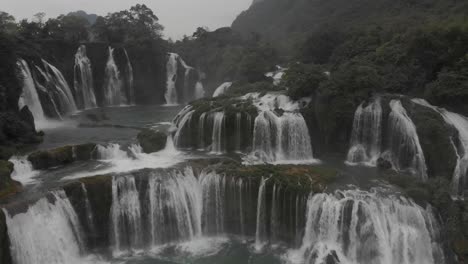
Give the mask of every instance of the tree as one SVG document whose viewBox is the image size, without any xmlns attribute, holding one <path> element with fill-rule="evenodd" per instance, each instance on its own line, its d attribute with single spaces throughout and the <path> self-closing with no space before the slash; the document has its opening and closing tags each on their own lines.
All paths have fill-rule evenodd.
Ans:
<svg viewBox="0 0 468 264">
<path fill-rule="evenodd" d="M 11 15 L 5 12 L 0 11 L 0 31 L 2 31 L 8 33 L 13 33 L 16 29 L 16 27 L 15 18 Z"/>
<path fill-rule="evenodd" d="M 37 23 L 42 27 L 44 24 L 44 19 L 46 15 L 44 12 L 38 12 L 40 13 L 36 13 L 33 17 L 33 22 Z"/>
</svg>

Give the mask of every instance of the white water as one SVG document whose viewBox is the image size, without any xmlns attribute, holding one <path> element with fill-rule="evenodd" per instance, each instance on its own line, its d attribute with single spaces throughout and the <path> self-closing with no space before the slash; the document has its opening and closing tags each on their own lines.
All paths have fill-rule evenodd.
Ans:
<svg viewBox="0 0 468 264">
<path fill-rule="evenodd" d="M 27 106 L 33 115 L 37 127 L 41 121 L 45 121 L 45 116 L 43 108 L 37 92 L 35 84 L 30 69 L 28 65 L 24 60 L 20 59 L 18 62 L 18 66 L 19 66 L 22 74 L 23 80 L 22 93 L 19 100 L 18 105 L 20 110 L 25 106 Z"/>
<path fill-rule="evenodd" d="M 452 191 L 455 196 L 461 195 L 466 186 L 468 173 L 468 118 L 459 114 L 448 111 L 446 109 L 438 108 L 429 104 L 428 102 L 422 99 L 413 99 L 412 101 L 419 104 L 430 108 L 440 113 L 446 122 L 451 125 L 457 129 L 460 145 L 461 150 L 460 151 L 455 147 L 458 157 L 457 164 L 453 174 L 452 185 Z"/>
<path fill-rule="evenodd" d="M 125 100 L 125 95 L 122 91 L 124 86 L 122 81 L 121 74 L 115 62 L 114 55 L 114 49 L 110 47 L 108 49 L 108 59 L 106 65 L 105 71 L 104 94 L 104 106 L 119 106 L 125 103 L 126 99 Z"/>
<path fill-rule="evenodd" d="M 390 148 L 382 155 L 386 158 L 389 159 L 396 170 L 401 171 L 409 170 L 411 172 L 420 176 L 423 181 L 427 180 L 427 169 L 424 154 L 420 144 L 416 128 L 414 124 L 403 107 L 400 100 L 392 100 L 390 103 L 391 111 L 388 122 L 389 132 L 389 144 Z"/>
<path fill-rule="evenodd" d="M 112 201 L 113 201 L 111 209 L 112 231 L 112 238 L 113 252 L 114 256 L 118 256 L 127 252 L 128 250 L 141 249 L 143 245 L 142 236 L 142 221 L 141 217 L 142 211 L 139 199 L 139 194 L 136 186 L 134 177 L 128 176 L 122 177 L 114 177 L 112 181 Z"/>
<path fill-rule="evenodd" d="M 168 105 L 177 105 L 178 103 L 178 97 L 177 93 L 176 86 L 178 63 L 178 55 L 174 53 L 169 53 L 169 58 L 166 66 L 167 76 L 167 81 L 165 97 L 167 106 Z"/>
<path fill-rule="evenodd" d="M 127 52 L 125 48 L 123 49 L 126 59 L 126 67 L 125 71 L 126 77 L 126 89 L 127 104 L 131 105 L 135 104 L 135 94 L 133 68 Z"/>
<path fill-rule="evenodd" d="M 214 91 L 212 98 L 213 97 L 218 97 L 226 93 L 232 85 L 232 82 L 226 82 L 222 84 Z"/>
<path fill-rule="evenodd" d="M 223 234 L 225 229 L 224 228 L 225 212 L 223 211 L 227 210 L 225 202 L 225 194 L 226 178 L 217 174 L 214 172 L 203 172 L 200 176 L 200 184 L 202 188 L 203 200 L 203 212 L 202 216 L 204 227 L 203 233 L 206 235 L 216 235 Z"/>
<path fill-rule="evenodd" d="M 54 66 L 50 64 L 46 61 L 42 59 L 44 70 L 36 66 L 36 68 L 46 82 L 46 87 L 42 86 L 41 89 L 48 92 L 54 105 L 58 115 L 62 115 L 70 113 L 76 112 L 77 110 L 76 104 L 70 88 L 64 77 L 60 71 Z M 35 83 L 38 84 L 38 82 Z"/>
<path fill-rule="evenodd" d="M 205 96 L 205 92 L 203 84 L 201 81 L 199 81 L 196 83 L 195 90 L 195 98 L 193 99 L 200 99 L 204 97 Z"/>
<path fill-rule="evenodd" d="M 280 66 L 276 66 L 277 70 L 273 72 L 266 73 L 265 76 L 273 78 L 273 83 L 274 85 L 278 85 L 280 84 L 287 69 Z"/>
<path fill-rule="evenodd" d="M 9 161 L 14 164 L 14 170 L 11 176 L 13 180 L 14 180 L 18 181 L 24 185 L 30 184 L 36 182 L 36 179 L 33 179 L 41 172 L 34 170 L 33 166 L 29 160 L 25 157 L 13 156 Z"/>
<path fill-rule="evenodd" d="M 376 98 L 369 104 L 365 108 L 363 103 L 358 107 L 355 113 L 352 134 L 350 148 L 347 157 L 347 163 L 352 164 L 361 163 L 372 166 L 375 166 L 377 161 L 381 154 L 382 132 L 382 110 L 380 98 Z"/>
<path fill-rule="evenodd" d="M 266 229 L 266 195 L 265 191 L 266 187 L 266 183 L 269 178 L 266 179 L 262 177 L 262 179 L 259 188 L 257 202 L 256 230 L 255 237 L 255 250 L 260 251 L 265 246 L 267 238 Z"/>
<path fill-rule="evenodd" d="M 72 264 L 87 263 L 82 257 L 84 250 L 83 240 L 81 234 L 81 228 L 76 214 L 72 206 L 63 191 L 56 191 L 51 195 L 54 202 L 49 202 L 47 198 L 43 198 L 30 207 L 25 213 L 20 213 L 12 216 L 6 211 L 6 218 L 11 246 L 12 257 L 15 264 L 59 264 L 68 263 Z"/>
<path fill-rule="evenodd" d="M 217 112 L 213 114 L 213 125 L 212 140 L 212 144 L 211 153 L 220 155 L 224 153 L 225 151 L 225 144 L 224 140 L 223 133 L 226 133 L 225 122 L 225 117 L 224 112 Z"/>
<path fill-rule="evenodd" d="M 338 258 L 340 263 L 420 264 L 445 263 L 442 251 L 437 242 L 438 231 L 431 210 L 425 210 L 411 201 L 401 197 L 385 197 L 378 194 L 355 190 L 337 192 L 333 194 L 318 194 L 310 197 L 307 203 L 306 225 L 305 232 L 300 249 L 290 251 L 287 256 L 290 263 L 326 263 L 331 254 Z"/>
<path fill-rule="evenodd" d="M 94 89 L 92 70 L 91 62 L 87 56 L 86 50 L 86 46 L 81 45 L 78 49 L 75 55 L 74 76 L 74 88 L 77 102 L 81 109 L 88 109 L 97 107 L 96 99 Z"/>
<path fill-rule="evenodd" d="M 186 137 L 190 136 L 184 133 L 186 129 L 185 128 L 190 125 L 192 117 L 195 112 L 196 111 L 192 110 L 190 111 L 185 113 L 184 115 L 180 116 L 180 119 L 175 123 L 177 127 L 177 130 L 174 136 L 174 145 L 179 148 L 182 147 L 182 141 L 183 137 L 188 136 Z M 190 130 L 187 131 L 191 132 Z"/>
</svg>

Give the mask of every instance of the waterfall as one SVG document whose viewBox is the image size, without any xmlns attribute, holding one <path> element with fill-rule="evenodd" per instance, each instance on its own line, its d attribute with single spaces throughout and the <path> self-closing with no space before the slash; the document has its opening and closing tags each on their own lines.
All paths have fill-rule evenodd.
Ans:
<svg viewBox="0 0 468 264">
<path fill-rule="evenodd" d="M 75 55 L 74 76 L 74 87 L 76 98 L 78 104 L 81 109 L 87 109 L 94 108 L 97 106 L 95 97 L 93 79 L 91 63 L 88 57 L 87 58 L 86 47 L 82 44 L 78 49 Z"/>
<path fill-rule="evenodd" d="M 204 97 L 205 96 L 205 92 L 203 84 L 201 81 L 199 81 L 196 83 L 195 90 L 195 98 L 193 99 L 200 99 Z"/>
<path fill-rule="evenodd" d="M 178 64 L 178 55 L 174 53 L 169 53 L 169 58 L 166 66 L 167 76 L 167 81 L 165 97 L 167 106 L 168 105 L 174 105 L 178 104 L 178 97 L 176 87 L 177 74 Z"/>
<path fill-rule="evenodd" d="M 242 130 L 242 113 L 238 112 L 240 113 L 236 113 L 235 132 L 235 151 L 239 153 L 241 152 Z"/>
<path fill-rule="evenodd" d="M 225 202 L 225 195 L 226 181 L 225 177 L 219 175 L 214 172 L 203 172 L 200 176 L 200 183 L 202 187 L 203 195 L 203 218 L 204 234 L 216 235 L 224 233 L 224 225 L 225 215 L 224 210 L 227 209 Z"/>
<path fill-rule="evenodd" d="M 178 120 L 178 123 L 176 123 L 178 129 L 177 130 L 174 137 L 174 143 L 175 147 L 180 148 L 184 147 L 183 146 L 182 140 L 186 135 L 185 130 L 190 127 L 192 117 L 195 111 L 193 110 L 192 110 L 181 116 L 180 120 Z M 188 133 L 192 133 L 190 129 L 188 129 Z"/>
<path fill-rule="evenodd" d="M 226 93 L 232 85 L 232 82 L 226 82 L 222 84 L 214 91 L 212 98 L 213 97 L 218 97 Z"/>
<path fill-rule="evenodd" d="M 266 243 L 267 237 L 266 229 L 267 231 L 266 222 L 267 218 L 266 211 L 266 195 L 265 191 L 266 187 L 266 182 L 269 178 L 265 179 L 263 176 L 259 187 L 257 203 L 257 213 L 256 222 L 255 245 L 255 250 L 260 251 Z"/>
<path fill-rule="evenodd" d="M 262 161 L 272 163 L 301 163 L 313 161 L 313 154 L 311 141 L 307 125 L 303 117 L 300 113 L 290 112 L 284 112 L 282 116 L 278 116 L 272 111 L 268 110 L 260 113 L 255 120 L 254 126 L 253 151 L 254 155 Z"/>
<path fill-rule="evenodd" d="M 82 183 L 81 186 L 85 202 L 86 216 L 87 223 L 89 230 L 92 234 L 96 234 L 96 229 L 94 221 L 94 215 L 91 206 L 91 204 L 88 197 L 88 193 L 86 187 L 84 183 Z"/>
<path fill-rule="evenodd" d="M 158 245 L 169 242 L 189 240 L 201 236 L 202 193 L 199 183 L 190 169 L 186 169 L 183 174 L 177 172 L 173 172 L 169 175 L 152 175 L 149 181 L 148 193 L 149 201 L 149 210 L 151 237 L 152 245 Z"/>
<path fill-rule="evenodd" d="M 129 158 L 127 152 L 121 149 L 119 144 L 108 144 L 107 146 L 99 145 L 97 147 L 97 153 L 98 159 L 103 160 L 124 160 Z"/>
<path fill-rule="evenodd" d="M 270 226 L 271 234 L 271 241 L 275 243 L 278 239 L 277 231 L 280 230 L 278 210 L 278 196 L 280 189 L 279 187 L 278 190 L 276 184 L 274 184 L 272 193 L 271 206 L 271 222 Z M 296 207 L 297 209 L 297 204 Z"/>
<path fill-rule="evenodd" d="M 126 91 L 127 103 L 131 105 L 131 104 L 135 104 L 135 96 L 134 83 L 133 68 L 131 63 L 127 52 L 125 48 L 123 50 L 125 55 L 126 61 L 125 71 L 126 79 L 125 77 L 126 85 Z"/>
<path fill-rule="evenodd" d="M 31 183 L 35 181 L 33 178 L 39 174 L 39 171 L 35 171 L 32 164 L 27 158 L 28 157 L 23 157 L 13 156 L 9 161 L 14 164 L 14 170 L 11 176 L 12 178 L 13 179 L 20 182 L 24 185 Z"/>
<path fill-rule="evenodd" d="M 452 185 L 453 194 L 456 196 L 461 195 L 467 184 L 468 168 L 468 118 L 459 114 L 451 112 L 445 109 L 435 107 L 431 105 L 426 101 L 422 99 L 413 99 L 412 101 L 419 104 L 430 108 L 440 113 L 446 122 L 454 127 L 458 131 L 458 135 L 460 143 L 460 150 L 454 145 L 456 151 L 458 156 L 457 164 L 453 174 Z"/>
<path fill-rule="evenodd" d="M 111 209 L 112 235 L 113 251 L 114 255 L 119 255 L 128 250 L 139 249 L 142 247 L 142 239 L 141 208 L 138 190 L 137 190 L 134 177 L 124 176 L 122 177 L 113 178 L 112 183 L 112 205 Z"/>
<path fill-rule="evenodd" d="M 18 62 L 18 65 L 21 71 L 23 79 L 22 93 L 19 100 L 18 105 L 20 110 L 25 106 L 27 106 L 33 115 L 36 125 L 41 121 L 44 121 L 46 118 L 36 88 L 30 69 L 28 65 L 24 60 L 20 59 Z"/>
<path fill-rule="evenodd" d="M 374 263 L 391 264 L 395 263 L 408 264 L 422 264 L 441 263 L 445 262 L 442 251 L 437 242 L 438 231 L 431 210 L 425 210 L 411 201 L 401 197 L 385 197 L 379 194 L 355 190 L 339 191 L 334 194 L 317 194 L 310 197 L 307 202 L 307 208 L 305 232 L 300 249 L 291 251 L 288 255 L 292 263 Z"/>
<path fill-rule="evenodd" d="M 205 112 L 200 115 L 198 127 L 199 143 L 199 148 L 200 150 L 204 150 L 205 148 L 205 120 L 207 115 L 206 112 Z"/>
<path fill-rule="evenodd" d="M 118 106 L 124 104 L 126 100 L 124 97 L 125 96 L 122 92 L 123 86 L 123 82 L 121 78 L 121 74 L 115 62 L 114 55 L 114 49 L 110 47 L 108 49 L 108 60 L 106 64 L 105 72 L 104 93 L 104 106 Z"/>
<path fill-rule="evenodd" d="M 390 103 L 391 111 L 388 122 L 389 132 L 389 149 L 382 155 L 391 161 L 396 170 L 400 171 L 409 170 L 421 177 L 423 181 L 427 180 L 427 170 L 424 155 L 419 140 L 416 128 L 414 124 L 403 107 L 400 100 L 392 100 Z"/>
<path fill-rule="evenodd" d="M 347 157 L 347 163 L 353 164 L 360 163 L 369 164 L 367 165 L 375 166 L 377 161 L 381 154 L 382 128 L 382 114 L 381 99 L 377 98 L 365 107 L 363 102 L 357 109 L 355 113 L 350 148 Z"/>
<path fill-rule="evenodd" d="M 223 133 L 227 133 L 225 131 L 225 117 L 224 112 L 215 112 L 213 118 L 213 123 L 212 142 L 212 146 L 211 153 L 216 154 L 222 154 L 225 150 L 225 144 L 223 136 Z"/>
<path fill-rule="evenodd" d="M 40 85 L 42 90 L 46 91 L 49 95 L 54 106 L 56 110 L 57 114 L 62 115 L 64 114 L 76 112 L 77 109 L 74 98 L 71 91 L 69 86 L 61 72 L 54 66 L 50 64 L 47 61 L 43 60 L 42 61 L 44 69 L 36 66 L 36 68 L 44 80 L 46 85 L 42 85 L 38 82 L 36 82 L 36 85 Z"/>
<path fill-rule="evenodd" d="M 243 190 L 244 183 L 242 179 L 239 179 L 237 182 L 238 193 L 239 199 L 239 214 L 240 234 L 241 236 L 245 236 L 246 235 L 245 220 L 244 213 L 245 215 L 244 208 L 244 197 L 243 192 L 244 194 L 244 188 Z"/>
<path fill-rule="evenodd" d="M 30 207 L 26 212 L 17 214 L 12 216 L 5 210 L 6 219 L 11 246 L 11 251 L 14 263 L 19 264 L 56 264 L 69 263 L 73 264 L 86 263 L 80 258 L 84 249 L 81 229 L 77 215 L 63 191 L 56 191 L 51 194 L 51 200 L 44 198 L 40 200 Z"/>
</svg>

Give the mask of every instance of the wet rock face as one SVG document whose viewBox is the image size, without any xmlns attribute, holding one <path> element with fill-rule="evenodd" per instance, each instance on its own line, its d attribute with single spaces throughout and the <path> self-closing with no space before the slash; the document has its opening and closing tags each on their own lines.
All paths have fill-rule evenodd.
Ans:
<svg viewBox="0 0 468 264">
<path fill-rule="evenodd" d="M 14 169 L 14 165 L 10 162 L 2 160 L 0 160 L 0 200 L 5 197 L 15 193 L 20 189 L 20 185 L 18 182 L 14 181 L 11 179 L 11 175 Z"/>
<path fill-rule="evenodd" d="M 61 166 L 69 164 L 75 161 L 84 161 L 93 159 L 95 154 L 94 151 L 97 145 L 90 143 L 89 144 L 85 144 L 73 146 L 66 146 L 54 149 L 49 150 L 37 151 L 33 153 L 28 156 L 28 160 L 33 164 L 34 169 L 40 170 L 47 169 L 53 167 Z"/>
<path fill-rule="evenodd" d="M 167 137 L 165 133 L 160 131 L 155 131 L 150 129 L 146 129 L 139 133 L 137 137 L 140 144 L 144 152 L 150 154 L 148 153 L 153 153 L 161 150 L 165 148 L 167 140 Z"/>
<path fill-rule="evenodd" d="M 2 210 L 0 210 L 0 263 L 6 264 L 10 264 L 12 263 L 10 251 L 10 246 L 7 229 L 5 216 Z"/>
<path fill-rule="evenodd" d="M 377 167 L 382 170 L 388 170 L 392 169 L 392 165 L 391 162 L 382 158 L 379 158 L 377 161 Z"/>
</svg>

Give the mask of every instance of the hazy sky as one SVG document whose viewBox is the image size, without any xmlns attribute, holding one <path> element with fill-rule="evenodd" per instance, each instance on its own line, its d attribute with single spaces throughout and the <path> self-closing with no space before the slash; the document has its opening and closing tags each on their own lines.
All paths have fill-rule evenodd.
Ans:
<svg viewBox="0 0 468 264">
<path fill-rule="evenodd" d="M 39 12 L 45 12 L 48 17 L 55 17 L 61 14 L 65 14 L 71 11 L 83 10 L 89 13 L 94 13 L 100 15 L 105 15 L 109 12 L 113 12 L 127 9 L 131 6 L 140 3 L 145 4 L 152 9 L 159 18 L 161 23 L 165 26 L 164 34 L 175 39 L 181 38 L 184 34 L 191 35 L 198 26 L 207 26 L 210 30 L 225 26 L 230 26 L 232 22 L 239 13 L 250 6 L 252 0 L 1 0 L 0 11 L 5 11 L 15 16 L 18 20 L 24 18 L 30 18 L 35 14 Z"/>
</svg>

